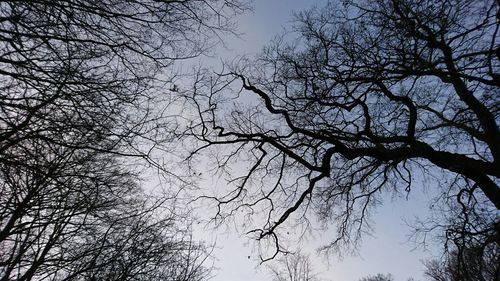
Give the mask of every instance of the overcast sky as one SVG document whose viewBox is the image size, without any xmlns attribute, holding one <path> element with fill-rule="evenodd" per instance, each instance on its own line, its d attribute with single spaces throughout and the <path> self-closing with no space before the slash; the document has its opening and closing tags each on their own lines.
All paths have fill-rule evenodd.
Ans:
<svg viewBox="0 0 500 281">
<path fill-rule="evenodd" d="M 425 210 L 424 196 L 422 190 L 414 190 L 408 201 L 388 202 L 383 207 L 379 208 L 377 213 L 373 218 L 375 229 L 372 237 L 365 237 L 358 256 L 347 256 L 341 261 L 333 256 L 328 262 L 324 257 L 315 256 L 315 249 L 323 243 L 327 243 L 331 234 L 318 232 L 301 246 L 306 252 L 311 253 L 314 260 L 314 267 L 324 280 L 339 281 L 358 281 L 360 277 L 381 273 L 392 273 L 397 281 L 404 281 L 411 276 L 418 280 L 422 280 L 422 265 L 421 260 L 430 256 L 430 252 L 424 252 L 420 249 L 412 250 L 416 246 L 406 242 L 409 231 L 408 227 L 403 223 L 403 219 L 411 220 Z M 259 52 L 264 45 L 277 34 L 283 31 L 283 26 L 289 26 L 293 18 L 292 13 L 316 5 L 320 6 L 327 1 L 273 0 L 256 0 L 254 4 L 254 12 L 241 17 L 238 21 L 240 31 L 244 33 L 241 39 L 228 39 L 228 50 L 222 50 L 220 56 L 228 58 L 243 54 L 250 54 Z M 257 254 L 252 251 L 252 243 L 246 238 L 235 234 L 232 230 L 226 231 L 220 230 L 212 236 L 207 229 L 204 234 L 205 238 L 217 239 L 218 248 L 214 253 L 217 259 L 215 265 L 219 270 L 214 280 L 219 281 L 230 281 L 271 280 L 268 272 L 262 267 L 258 266 Z"/>
</svg>

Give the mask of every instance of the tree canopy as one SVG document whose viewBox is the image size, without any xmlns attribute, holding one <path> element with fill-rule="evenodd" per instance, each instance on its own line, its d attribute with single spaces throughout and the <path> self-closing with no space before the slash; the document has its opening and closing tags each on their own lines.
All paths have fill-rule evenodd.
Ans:
<svg viewBox="0 0 500 281">
<path fill-rule="evenodd" d="M 190 149 L 187 166 L 196 168 L 197 160 L 210 161 L 218 177 L 224 175 L 231 190 L 216 189 L 217 193 L 201 197 L 215 204 L 217 222 L 233 217 L 243 218 L 249 235 L 271 244 L 275 251 L 261 257 L 264 262 L 288 251 L 281 242 L 289 224 L 307 231 L 311 212 L 326 225 L 334 224 L 336 232 L 324 250 L 337 252 L 357 244 L 364 232 L 370 231 L 369 214 L 389 196 L 405 197 L 427 185 L 433 198 L 429 205 L 435 216 L 414 224 L 416 239 L 432 232 L 444 242 L 447 260 L 441 264 L 428 262 L 428 278 L 467 278 L 498 279 L 499 269 L 487 265 L 499 261 L 500 227 L 500 95 L 499 1 L 490 0 L 420 0 L 331 1 L 325 6 L 298 13 L 293 29 L 272 41 L 258 57 L 226 65 L 222 72 L 199 71 L 194 75 L 193 88 L 179 90 L 172 67 L 175 62 L 205 54 L 227 34 L 233 32 L 233 17 L 247 8 L 243 0 L 35 0 L 0 2 L 0 280 L 172 280 L 195 281 L 207 278 L 211 270 L 202 264 L 208 256 L 207 246 L 195 241 L 191 234 L 189 213 L 178 211 L 179 190 L 192 185 L 198 175 L 177 166 L 184 146 Z M 161 186 L 151 195 L 141 186 L 149 167 L 157 173 Z M 288 261 L 285 255 L 284 265 L 296 269 L 297 275 L 311 279 L 309 264 L 300 259 Z M 280 279 L 284 273 L 277 269 L 275 276 Z"/>
<path fill-rule="evenodd" d="M 434 197 L 431 207 L 443 217 L 425 223 L 416 231 L 440 231 L 439 235 L 451 250 L 472 244 L 499 249 L 500 174 L 499 89 L 499 7 L 497 1 L 412 1 L 377 0 L 373 1 L 332 1 L 325 7 L 312 9 L 297 14 L 297 21 L 292 32 L 276 38 L 256 59 L 244 60 L 228 67 L 218 75 L 200 72 L 191 99 L 199 114 L 200 122 L 193 122 L 188 133 L 200 143 L 191 156 L 195 159 L 202 151 L 212 151 L 214 165 L 223 175 L 230 175 L 231 191 L 208 196 L 217 206 L 216 220 L 241 214 L 254 223 L 248 232 L 258 239 L 271 241 L 277 252 L 261 258 L 267 260 L 283 250 L 279 241 L 283 234 L 280 230 L 285 223 L 307 225 L 308 214 L 314 211 L 326 224 L 335 223 L 337 234 L 324 249 L 333 250 L 355 243 L 369 227 L 366 220 L 371 211 L 388 194 L 403 196 L 421 190 L 420 185 L 427 182 Z"/>
<path fill-rule="evenodd" d="M 200 55 L 217 43 L 217 35 L 232 31 L 232 17 L 245 8 L 239 1 L 199 0 L 172 1 L 74 0 L 58 1 L 32 0 L 26 1 L 1 1 L 0 6 L 0 280 L 200 280 L 207 277 L 208 269 L 201 265 L 207 254 L 205 246 L 192 240 L 186 214 L 176 211 L 174 198 L 167 185 L 162 198 L 151 197 L 141 188 L 140 165 L 157 167 L 167 177 L 171 171 L 153 156 L 154 149 L 169 150 L 171 128 L 176 126 L 176 120 L 167 112 L 174 100 L 169 90 L 173 72 L 168 67 L 175 61 Z M 182 184 L 180 177 L 166 184 Z M 176 221 L 182 218 L 182 225 Z"/>
</svg>

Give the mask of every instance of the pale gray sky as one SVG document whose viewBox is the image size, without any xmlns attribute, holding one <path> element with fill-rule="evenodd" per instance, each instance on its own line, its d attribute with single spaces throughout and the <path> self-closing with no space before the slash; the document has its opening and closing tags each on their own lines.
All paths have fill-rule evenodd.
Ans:
<svg viewBox="0 0 500 281">
<path fill-rule="evenodd" d="M 412 251 L 414 245 L 405 244 L 409 230 L 403 223 L 403 218 L 410 219 L 422 213 L 426 208 L 423 192 L 417 191 L 412 193 L 409 201 L 389 202 L 379 209 L 377 214 L 373 218 L 375 229 L 373 237 L 365 237 L 358 256 L 354 257 L 347 256 L 341 261 L 334 257 L 328 261 L 322 257 L 315 256 L 315 249 L 322 244 L 327 242 L 331 234 L 318 232 L 301 246 L 314 258 L 314 266 L 324 280 L 339 281 L 356 281 L 361 277 L 378 273 L 392 273 L 397 281 L 404 281 L 411 276 L 418 280 L 422 280 L 422 267 L 421 260 L 430 256 L 430 253 L 425 253 L 420 249 Z M 220 56 L 230 59 L 236 55 L 258 53 L 267 42 L 283 30 L 283 26 L 289 26 L 293 18 L 292 13 L 316 5 L 321 6 L 327 1 L 281 0 L 256 0 L 254 12 L 240 17 L 238 21 L 240 29 L 244 34 L 241 39 L 229 38 L 227 46 L 229 50 L 222 50 Z M 214 231 L 205 229 L 203 234 L 206 239 L 216 239 L 218 246 L 214 253 L 217 259 L 215 265 L 219 270 L 215 281 L 237 281 L 271 280 L 268 273 L 264 268 L 258 266 L 257 254 L 252 251 L 252 243 L 247 238 L 237 235 L 232 230 L 226 231 L 222 230 Z"/>
</svg>

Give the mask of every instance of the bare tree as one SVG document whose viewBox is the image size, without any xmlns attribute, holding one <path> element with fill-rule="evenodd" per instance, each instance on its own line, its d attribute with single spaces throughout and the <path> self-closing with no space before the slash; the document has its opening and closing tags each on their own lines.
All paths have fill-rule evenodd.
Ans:
<svg viewBox="0 0 500 281">
<path fill-rule="evenodd" d="M 311 262 L 309 256 L 303 254 L 299 252 L 296 253 L 289 253 L 278 259 L 275 263 L 276 264 L 268 266 L 268 267 L 272 275 L 272 281 L 318 281 L 320 280 L 314 270 Z"/>
<path fill-rule="evenodd" d="M 452 251 L 441 261 L 436 259 L 427 260 L 424 264 L 426 268 L 425 273 L 424 273 L 428 280 L 433 281 L 470 281 L 474 280 L 481 281 L 492 281 L 499 280 L 500 276 L 500 262 L 499 258 L 498 247 L 490 246 L 484 248 L 482 244 L 475 247 L 470 245 L 466 248 L 459 248 Z"/>
<path fill-rule="evenodd" d="M 2 176 L 2 208 L 0 214 L 2 221 L 0 236 L 0 280 L 152 280 L 202 280 L 210 273 L 201 263 L 209 256 L 206 247 L 192 240 L 188 226 L 179 224 L 188 222 L 188 218 L 181 217 L 181 213 L 172 211 L 174 198 L 153 199 L 146 197 L 137 184 L 138 178 L 123 168 L 113 157 L 94 151 L 88 153 L 72 151 L 79 156 L 65 154 L 53 156 L 53 161 L 42 161 L 48 159 L 39 159 L 33 167 L 4 166 Z"/>
<path fill-rule="evenodd" d="M 207 269 L 201 265 L 206 255 L 206 248 L 191 239 L 189 228 L 178 224 L 176 219 L 184 219 L 176 212 L 173 198 L 151 199 L 141 190 L 138 164 L 154 166 L 168 176 L 171 171 L 152 155 L 155 150 L 169 151 L 174 130 L 178 125 L 175 113 L 175 96 L 169 94 L 174 88 L 168 68 L 176 60 L 198 56 L 214 45 L 218 34 L 232 30 L 231 17 L 245 8 L 237 1 L 207 0 L 166 1 L 78 0 L 57 1 L 36 0 L 32 1 L 1 1 L 0 9 L 0 280 L 199 280 L 207 276 Z M 179 175 L 173 183 L 185 184 Z"/>
<path fill-rule="evenodd" d="M 394 281 L 394 277 L 390 274 L 384 274 L 378 273 L 378 274 L 371 276 L 364 277 L 358 280 L 361 281 Z"/>
<path fill-rule="evenodd" d="M 385 194 L 405 195 L 415 189 L 415 178 L 426 177 L 436 196 L 433 205 L 448 217 L 426 224 L 418 230 L 440 229 L 444 240 L 455 245 L 487 244 L 497 248 L 499 244 L 500 173 L 499 90 L 499 9 L 497 1 L 412 1 L 377 0 L 373 1 L 331 1 L 326 7 L 298 13 L 293 39 L 287 35 L 279 37 L 255 60 L 244 62 L 218 75 L 199 73 L 192 100 L 199 113 L 201 122 L 193 123 L 190 132 L 201 144 L 193 153 L 193 159 L 200 151 L 213 149 L 215 165 L 223 175 L 229 174 L 233 188 L 227 193 L 209 196 L 217 206 L 216 220 L 240 213 L 256 218 L 264 217 L 264 221 L 248 232 L 258 239 L 270 239 L 278 250 L 268 258 L 274 257 L 280 250 L 280 227 L 287 223 L 307 223 L 307 214 L 314 210 L 325 223 L 336 223 L 337 235 L 325 249 L 334 250 L 345 245 L 355 245 L 364 231 L 369 231 L 366 219 L 372 207 L 380 203 Z M 240 167 L 248 167 L 243 174 Z M 233 165 L 238 160 L 245 164 Z"/>
</svg>

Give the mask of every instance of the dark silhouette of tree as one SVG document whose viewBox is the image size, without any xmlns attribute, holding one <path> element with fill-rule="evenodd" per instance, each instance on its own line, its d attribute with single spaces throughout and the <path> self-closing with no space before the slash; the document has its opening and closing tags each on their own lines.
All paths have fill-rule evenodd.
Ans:
<svg viewBox="0 0 500 281">
<path fill-rule="evenodd" d="M 312 263 L 308 255 L 302 254 L 300 251 L 296 253 L 289 253 L 280 258 L 272 265 L 268 267 L 271 273 L 272 279 L 270 280 L 277 281 L 319 281 L 321 280 L 314 271 Z"/>
<path fill-rule="evenodd" d="M 177 183 L 186 184 L 181 176 L 175 177 L 154 153 L 158 150 L 169 151 L 173 130 L 178 125 L 175 113 L 175 97 L 169 94 L 172 84 L 173 73 L 166 71 L 176 60 L 198 56 L 213 46 L 218 35 L 232 30 L 231 16 L 245 8 L 237 1 L 207 0 L 164 1 L 80 0 L 54 1 L 25 1 L 1 1 L 0 9 L 0 280 L 200 280 L 207 277 L 208 268 L 201 265 L 207 254 L 205 246 L 192 240 L 188 226 L 181 225 L 177 220 L 190 221 L 175 210 L 175 198 L 166 191 L 164 200 L 155 199 L 141 190 L 140 165 L 152 166 L 159 170 L 169 188 Z"/>
<path fill-rule="evenodd" d="M 367 276 L 359 279 L 359 281 L 393 281 L 395 280 L 392 274 L 388 273 L 388 274 L 377 273 L 379 274 Z M 408 278 L 407 281 L 413 281 L 416 279 L 412 278 Z"/>
<path fill-rule="evenodd" d="M 500 262 L 499 258 L 498 247 L 492 246 L 485 247 L 482 245 L 477 246 L 470 246 L 466 248 L 462 248 L 456 249 L 450 252 L 443 261 L 437 260 L 436 259 L 428 260 L 424 263 L 426 269 L 424 273 L 428 280 L 433 281 L 492 281 L 499 280 L 500 276 Z"/>
<path fill-rule="evenodd" d="M 376 0 L 371 1 L 332 1 L 326 7 L 299 13 L 293 40 L 287 35 L 279 37 L 255 60 L 241 62 L 218 75 L 199 72 L 192 99 L 202 121 L 192 124 L 189 133 L 201 143 L 193 153 L 193 159 L 202 150 L 212 149 L 216 166 L 223 175 L 229 174 L 234 188 L 227 193 L 208 197 L 215 202 L 217 209 L 216 220 L 240 213 L 266 220 L 248 232 L 258 239 L 270 239 L 279 251 L 280 226 L 298 220 L 306 225 L 308 211 L 315 211 L 325 223 L 335 222 L 338 235 L 324 249 L 334 250 L 345 245 L 356 245 L 363 232 L 369 230 L 366 219 L 372 207 L 380 203 L 386 193 L 403 196 L 415 189 L 415 179 L 421 177 L 433 183 L 435 197 L 434 208 L 450 208 L 454 213 L 442 212 L 443 218 L 416 230 L 442 229 L 447 242 L 468 245 L 473 241 L 498 247 L 500 195 L 499 180 L 500 175 L 499 90 L 499 9 L 497 1 L 411 1 Z M 242 166 L 233 166 L 239 160 Z"/>
<path fill-rule="evenodd" d="M 3 201 L 7 207 L 1 211 L 2 225 L 1 248 L 1 280 L 40 280 L 44 278 L 54 280 L 202 280 L 210 272 L 200 264 L 207 258 L 208 253 L 204 246 L 191 240 L 189 228 L 180 224 L 181 216 L 167 209 L 171 200 L 165 202 L 148 200 L 135 183 L 136 178 L 125 173 L 116 162 L 108 160 L 86 159 L 83 167 L 75 167 L 73 163 L 66 161 L 61 164 L 57 173 L 45 175 L 29 175 L 22 169 L 3 174 L 10 177 L 5 181 L 16 186 L 5 185 L 2 191 L 11 191 L 6 195 L 9 201 Z"/>
<path fill-rule="evenodd" d="M 358 280 L 361 281 L 394 281 L 394 279 L 392 275 L 390 274 L 384 274 L 378 273 L 378 274 L 371 276 L 364 277 Z"/>
</svg>

